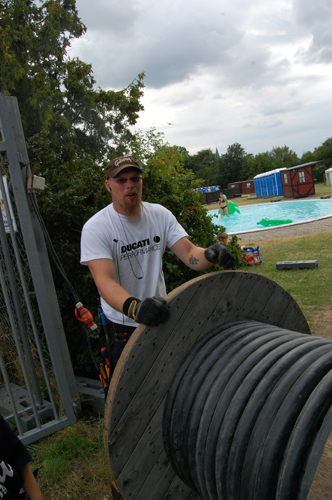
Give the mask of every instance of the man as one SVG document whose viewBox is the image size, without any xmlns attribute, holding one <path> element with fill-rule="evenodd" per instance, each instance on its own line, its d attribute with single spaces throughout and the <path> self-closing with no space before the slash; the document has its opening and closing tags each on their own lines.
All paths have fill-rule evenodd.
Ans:
<svg viewBox="0 0 332 500">
<path fill-rule="evenodd" d="M 189 241 L 187 233 L 169 210 L 160 205 L 142 202 L 142 170 L 138 161 L 130 156 L 122 156 L 111 161 L 106 168 L 106 189 L 112 194 L 112 203 L 93 216 L 83 227 L 81 242 L 81 263 L 88 265 L 100 295 L 102 308 L 107 320 L 107 335 L 112 357 L 113 368 L 127 340 L 138 324 L 155 325 L 166 321 L 170 315 L 164 298 L 166 290 L 162 267 L 162 256 L 167 247 L 189 267 L 198 271 L 204 270 L 214 264 L 230 269 L 234 264 L 234 257 L 226 246 L 218 243 L 207 249 L 197 247 Z"/>
</svg>

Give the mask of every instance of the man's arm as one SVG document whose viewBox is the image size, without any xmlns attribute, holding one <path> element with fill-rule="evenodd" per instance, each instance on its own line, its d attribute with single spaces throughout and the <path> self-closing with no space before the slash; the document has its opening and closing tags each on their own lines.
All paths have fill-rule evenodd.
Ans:
<svg viewBox="0 0 332 500">
<path fill-rule="evenodd" d="M 130 294 L 120 285 L 116 281 L 116 272 L 114 264 L 111 259 L 104 258 L 89 261 L 87 263 L 97 288 L 100 296 L 114 309 L 122 313 L 125 300 L 129 298 Z"/>
<path fill-rule="evenodd" d="M 98 259 L 87 262 L 90 271 L 92 275 L 100 295 L 112 308 L 124 314 L 138 323 L 143 323 L 149 325 L 156 325 L 167 320 L 169 316 L 169 311 L 165 304 L 165 300 L 161 297 L 157 297 L 145 298 L 142 302 L 139 298 L 133 297 L 121 286 L 116 281 L 116 273 L 114 264 L 111 259 Z"/>
<path fill-rule="evenodd" d="M 196 247 L 187 237 L 183 237 L 174 244 L 170 249 L 177 257 L 189 267 L 195 270 L 200 271 L 208 268 L 213 264 L 206 259 L 204 255 L 205 249 L 200 247 Z"/>
<path fill-rule="evenodd" d="M 213 263 L 223 267 L 225 269 L 229 269 L 233 268 L 235 261 L 234 256 L 226 246 L 220 243 L 218 243 L 206 249 L 199 247 L 197 247 L 185 237 L 177 241 L 170 249 L 173 253 L 189 267 L 195 270 L 200 271 L 209 268 Z"/>
</svg>

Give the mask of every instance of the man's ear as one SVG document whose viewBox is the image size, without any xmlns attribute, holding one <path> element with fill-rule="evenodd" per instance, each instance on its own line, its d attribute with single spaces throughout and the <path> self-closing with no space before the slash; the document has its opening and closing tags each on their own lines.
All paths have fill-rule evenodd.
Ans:
<svg viewBox="0 0 332 500">
<path fill-rule="evenodd" d="M 105 180 L 105 185 L 106 189 L 110 192 L 112 191 L 109 185 L 108 180 Z"/>
</svg>

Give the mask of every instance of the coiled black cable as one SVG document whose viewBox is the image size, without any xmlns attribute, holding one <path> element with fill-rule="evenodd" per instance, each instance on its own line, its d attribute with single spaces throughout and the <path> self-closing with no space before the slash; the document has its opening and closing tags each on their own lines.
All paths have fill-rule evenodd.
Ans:
<svg viewBox="0 0 332 500">
<path fill-rule="evenodd" d="M 287 500 L 306 499 L 322 452 L 332 425 L 332 341 L 252 321 L 242 321 L 219 326 L 201 339 L 187 355 L 169 390 L 165 405 L 163 423 L 164 444 L 168 459 L 179 477 L 204 500 L 239 500 L 270 499 Z"/>
</svg>

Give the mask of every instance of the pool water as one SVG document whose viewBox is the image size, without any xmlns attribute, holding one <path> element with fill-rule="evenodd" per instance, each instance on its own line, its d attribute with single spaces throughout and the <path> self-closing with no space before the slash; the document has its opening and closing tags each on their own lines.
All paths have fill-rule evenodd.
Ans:
<svg viewBox="0 0 332 500">
<path fill-rule="evenodd" d="M 274 226 L 267 228 L 265 226 L 257 224 L 264 218 L 273 219 L 290 219 L 295 224 L 306 222 L 327 217 L 332 217 L 332 199 L 320 200 L 310 200 L 306 199 L 302 200 L 283 202 L 268 202 L 264 204 L 251 205 L 243 206 L 239 206 L 240 214 L 236 212 L 228 217 L 219 218 L 218 210 L 211 210 L 207 213 L 211 215 L 214 224 L 225 227 L 227 233 L 231 235 L 245 232 L 269 229 L 277 227 L 282 227 L 285 225 Z"/>
</svg>

